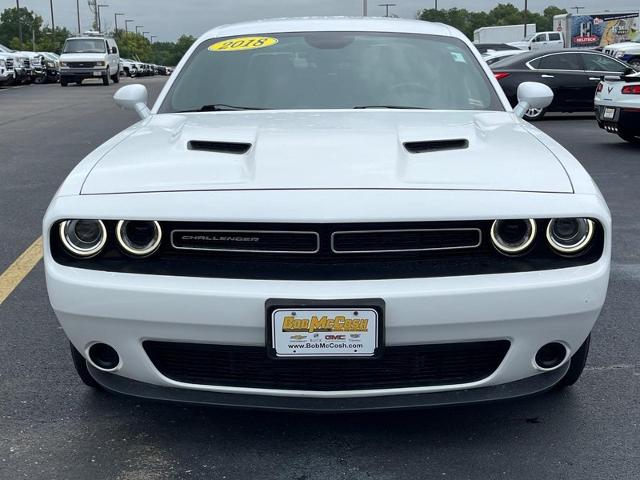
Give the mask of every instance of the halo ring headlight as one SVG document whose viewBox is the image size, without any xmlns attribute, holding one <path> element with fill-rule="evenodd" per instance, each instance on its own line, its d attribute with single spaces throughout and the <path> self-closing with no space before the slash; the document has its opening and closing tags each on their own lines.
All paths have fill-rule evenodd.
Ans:
<svg viewBox="0 0 640 480">
<path fill-rule="evenodd" d="M 101 220 L 83 219 L 67 220 L 60 223 L 59 230 L 59 236 L 64 247 L 72 254 L 79 257 L 88 258 L 97 255 L 103 248 L 106 243 L 107 237 L 107 233 L 104 224 Z"/>
<path fill-rule="evenodd" d="M 546 231 L 546 238 L 553 250 L 561 254 L 571 255 L 579 252 L 589 245 L 595 233 L 595 224 L 593 220 L 582 218 L 557 218 L 549 221 Z"/>
<path fill-rule="evenodd" d="M 116 237 L 121 248 L 130 255 L 141 257 L 151 255 L 159 248 L 162 238 L 162 230 L 158 221 L 138 221 L 120 220 L 116 227 Z"/>
<path fill-rule="evenodd" d="M 491 240 L 495 248 L 501 253 L 508 255 L 517 255 L 526 251 L 531 245 L 536 238 L 537 230 L 536 220 L 532 219 L 516 219 L 514 220 L 495 220 L 492 225 L 490 231 Z"/>
</svg>

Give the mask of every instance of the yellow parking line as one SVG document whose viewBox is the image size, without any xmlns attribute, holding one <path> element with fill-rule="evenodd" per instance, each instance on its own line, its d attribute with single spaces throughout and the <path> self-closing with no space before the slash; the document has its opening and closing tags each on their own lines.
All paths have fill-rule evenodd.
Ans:
<svg viewBox="0 0 640 480">
<path fill-rule="evenodd" d="M 43 257 L 43 241 L 41 236 L 35 241 L 0 275 L 0 306 Z"/>
</svg>

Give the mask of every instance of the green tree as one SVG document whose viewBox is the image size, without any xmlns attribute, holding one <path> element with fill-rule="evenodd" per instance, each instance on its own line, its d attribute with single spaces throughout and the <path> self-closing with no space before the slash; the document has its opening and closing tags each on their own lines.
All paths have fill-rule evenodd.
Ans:
<svg viewBox="0 0 640 480">
<path fill-rule="evenodd" d="M 17 50 L 23 50 L 31 47 L 32 39 L 35 33 L 36 41 L 39 37 L 43 22 L 42 17 L 23 7 L 18 10 L 17 8 L 6 8 L 0 15 L 0 44 L 10 45 Z M 23 44 L 19 40 L 19 23 L 22 27 Z M 17 39 L 17 45 L 15 40 L 13 39 Z"/>
<path fill-rule="evenodd" d="M 144 62 L 150 62 L 152 53 L 151 44 L 143 35 L 130 32 L 131 33 L 119 32 L 116 38 L 120 51 L 120 57 L 138 60 Z"/>
</svg>

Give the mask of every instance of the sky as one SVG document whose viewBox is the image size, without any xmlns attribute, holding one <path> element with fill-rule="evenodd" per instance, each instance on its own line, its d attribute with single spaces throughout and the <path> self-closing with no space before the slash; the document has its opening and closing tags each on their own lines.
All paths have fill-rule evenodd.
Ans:
<svg viewBox="0 0 640 480">
<path fill-rule="evenodd" d="M 109 7 L 101 8 L 103 23 L 109 30 L 114 28 L 114 13 L 125 13 L 125 17 L 118 17 L 119 27 L 123 26 L 123 18 L 136 20 L 128 26 L 142 25 L 141 31 L 147 31 L 157 37 L 154 41 L 173 41 L 183 33 L 197 36 L 218 25 L 256 19 L 282 17 L 320 15 L 362 15 L 362 0 L 98 0 Z M 390 11 L 401 17 L 414 18 L 418 10 L 433 7 L 434 0 L 369 0 L 369 16 L 383 16 L 385 9 L 377 5 L 384 3 L 397 3 Z M 53 0 L 56 26 L 65 26 L 73 32 L 77 32 L 76 0 Z M 549 4 L 568 9 L 575 5 L 585 6 L 585 10 L 602 11 L 602 0 L 529 0 L 529 10 L 541 12 Z M 438 8 L 466 8 L 470 10 L 489 10 L 499 2 L 490 0 L 438 0 Z M 49 0 L 20 0 L 20 6 L 34 11 L 45 19 L 45 24 L 51 24 Z M 606 3 L 608 10 L 640 10 L 639 0 L 611 0 Z M 86 0 L 80 0 L 81 29 L 88 30 L 93 20 Z M 16 5 L 16 0 L 0 0 L 0 11 Z M 523 8 L 524 0 L 511 0 L 517 7 Z"/>
</svg>

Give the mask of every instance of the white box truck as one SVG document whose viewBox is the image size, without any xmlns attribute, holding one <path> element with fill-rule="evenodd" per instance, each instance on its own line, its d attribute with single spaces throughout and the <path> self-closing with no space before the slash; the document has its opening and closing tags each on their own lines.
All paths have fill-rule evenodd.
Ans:
<svg viewBox="0 0 640 480">
<path fill-rule="evenodd" d="M 531 38 L 536 32 L 536 24 L 527 24 L 526 35 L 525 34 L 525 24 L 484 27 L 474 30 L 474 43 L 478 44 L 491 43 L 502 43 L 519 42 Z"/>
</svg>

